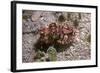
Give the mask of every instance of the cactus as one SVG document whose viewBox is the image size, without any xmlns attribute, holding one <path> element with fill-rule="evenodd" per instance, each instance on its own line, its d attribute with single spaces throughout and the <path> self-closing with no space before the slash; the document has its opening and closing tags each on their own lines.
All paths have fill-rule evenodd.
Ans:
<svg viewBox="0 0 100 73">
<path fill-rule="evenodd" d="M 63 16 L 65 15 L 60 15 L 58 19 L 59 22 L 63 22 L 67 19 Z"/>
<path fill-rule="evenodd" d="M 66 13 L 68 14 L 67 17 L 68 22 L 71 18 L 71 13 Z"/>
<path fill-rule="evenodd" d="M 36 57 L 35 55 L 34 59 L 40 59 L 45 56 L 45 53 L 39 50 L 38 52 L 37 50 Z"/>
<path fill-rule="evenodd" d="M 91 40 L 91 35 L 88 35 L 87 39 L 87 43 L 88 41 L 90 44 Z"/>
<path fill-rule="evenodd" d="M 81 19 L 82 18 L 81 13 L 78 13 L 79 19 Z"/>
<path fill-rule="evenodd" d="M 50 46 L 47 51 L 49 60 L 52 61 L 56 61 L 57 59 L 57 52 L 55 48 L 51 46 Z"/>
<path fill-rule="evenodd" d="M 75 19 L 73 22 L 75 27 L 78 27 L 79 26 L 79 22 L 78 19 Z"/>
</svg>

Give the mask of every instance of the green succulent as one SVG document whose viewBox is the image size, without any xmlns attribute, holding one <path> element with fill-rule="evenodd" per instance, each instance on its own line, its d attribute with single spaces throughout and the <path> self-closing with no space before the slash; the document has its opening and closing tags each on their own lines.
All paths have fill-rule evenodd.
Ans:
<svg viewBox="0 0 100 73">
<path fill-rule="evenodd" d="M 87 42 L 89 42 L 90 44 L 91 40 L 91 36 L 90 34 L 87 38 Z"/>
<path fill-rule="evenodd" d="M 51 46 L 50 46 L 47 51 L 49 60 L 52 61 L 56 61 L 57 59 L 57 52 L 55 48 Z"/>
<path fill-rule="evenodd" d="M 40 59 L 45 56 L 45 53 L 40 51 L 41 50 L 37 51 L 35 58 L 38 59 Z"/>
<path fill-rule="evenodd" d="M 65 15 L 60 15 L 58 19 L 59 22 L 63 22 L 67 19 L 63 16 Z"/>
</svg>

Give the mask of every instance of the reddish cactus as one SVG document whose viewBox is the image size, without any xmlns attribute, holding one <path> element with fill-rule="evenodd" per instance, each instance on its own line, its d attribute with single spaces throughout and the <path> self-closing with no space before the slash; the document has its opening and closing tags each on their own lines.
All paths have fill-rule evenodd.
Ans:
<svg viewBox="0 0 100 73">
<path fill-rule="evenodd" d="M 48 47 L 53 45 L 55 48 L 57 45 L 62 46 L 66 46 L 73 42 L 73 38 L 75 35 L 74 36 L 75 31 L 74 33 L 74 28 L 70 27 L 71 26 L 63 25 L 65 26 L 59 25 L 57 27 L 56 23 L 53 23 L 49 24 L 49 26 L 44 28 L 40 30 L 40 36 L 39 41 L 41 42 L 37 43 L 37 44 L 41 43 L 42 44 L 37 46 L 41 46 L 44 48 L 42 49 L 47 49 Z"/>
</svg>

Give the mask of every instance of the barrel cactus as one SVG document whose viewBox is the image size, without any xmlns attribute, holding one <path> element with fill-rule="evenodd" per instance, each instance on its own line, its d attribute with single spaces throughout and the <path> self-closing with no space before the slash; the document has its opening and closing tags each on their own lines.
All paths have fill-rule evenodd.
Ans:
<svg viewBox="0 0 100 73">
<path fill-rule="evenodd" d="M 57 53 L 56 49 L 52 46 L 50 46 L 47 51 L 49 60 L 52 61 L 56 61 L 57 59 Z"/>
</svg>

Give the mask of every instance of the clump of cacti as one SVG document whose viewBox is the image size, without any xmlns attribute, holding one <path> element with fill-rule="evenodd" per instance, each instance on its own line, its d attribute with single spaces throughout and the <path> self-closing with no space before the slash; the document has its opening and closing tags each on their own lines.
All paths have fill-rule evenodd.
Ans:
<svg viewBox="0 0 100 73">
<path fill-rule="evenodd" d="M 71 43 L 73 43 L 73 39 L 74 35 L 75 31 L 74 33 L 75 28 L 71 26 L 70 27 L 67 23 L 63 25 L 59 25 L 55 23 L 51 23 L 50 25 L 49 23 L 49 26 L 42 28 L 41 28 L 39 32 L 40 36 L 38 40 L 34 46 L 40 50 L 46 52 L 49 47 L 53 45 L 56 49 L 58 53 L 60 51 L 62 51 L 58 49 L 60 48 L 61 50 L 61 46 L 63 48 L 67 48 L 67 46 Z"/>
<path fill-rule="evenodd" d="M 47 51 L 48 55 L 48 59 L 51 61 L 56 61 L 57 59 L 57 52 L 55 48 L 51 46 L 50 46 Z"/>
<path fill-rule="evenodd" d="M 39 50 L 38 50 L 35 57 L 33 58 L 37 61 L 42 61 L 42 57 L 46 56 L 45 55 L 45 53 Z"/>
</svg>

